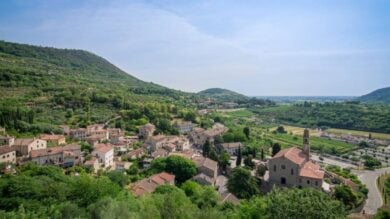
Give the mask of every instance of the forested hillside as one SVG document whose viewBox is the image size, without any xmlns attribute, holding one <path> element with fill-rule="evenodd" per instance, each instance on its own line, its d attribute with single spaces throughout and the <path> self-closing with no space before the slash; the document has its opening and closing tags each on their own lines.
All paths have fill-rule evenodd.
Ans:
<svg viewBox="0 0 390 219">
<path fill-rule="evenodd" d="M 304 127 L 309 127 L 338 128 L 355 130 L 370 131 L 375 132 L 390 133 L 390 110 L 388 106 L 382 105 L 360 104 L 355 102 L 337 103 L 326 103 L 322 104 L 318 103 L 312 103 L 304 102 L 306 103 L 291 105 L 279 105 L 274 107 L 270 107 L 262 109 L 253 109 L 262 119 L 275 122 L 296 125 Z"/>
<path fill-rule="evenodd" d="M 91 122 L 102 122 L 115 115 L 121 110 L 136 109 L 143 111 L 146 104 L 152 105 L 155 111 L 160 111 L 164 112 L 166 107 L 171 107 L 172 103 L 182 103 L 188 99 L 188 94 L 163 87 L 155 84 L 142 81 L 122 71 L 104 59 L 89 52 L 79 50 L 59 49 L 26 45 L 0 41 L 0 125 L 10 129 L 41 131 L 51 129 L 47 126 L 65 123 L 82 126 Z M 157 104 L 166 104 L 166 106 L 154 105 Z"/>
<path fill-rule="evenodd" d="M 218 101 L 230 101 L 234 102 L 239 101 L 244 101 L 249 99 L 250 98 L 246 96 L 230 90 L 219 88 L 212 88 L 208 89 L 198 92 L 198 95 L 205 97 L 212 98 Z"/>
<path fill-rule="evenodd" d="M 359 101 L 371 103 L 383 103 L 390 104 L 390 87 L 386 87 L 388 88 L 384 88 L 376 90 L 366 95 L 364 95 L 356 99 Z"/>
</svg>

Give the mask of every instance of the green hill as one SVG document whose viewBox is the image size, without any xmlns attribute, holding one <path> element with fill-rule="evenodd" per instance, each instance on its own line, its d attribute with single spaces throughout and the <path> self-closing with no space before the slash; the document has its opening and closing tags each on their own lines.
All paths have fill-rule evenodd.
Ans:
<svg viewBox="0 0 390 219">
<path fill-rule="evenodd" d="M 200 96 L 208 98 L 211 98 L 217 101 L 224 102 L 231 102 L 244 101 L 249 99 L 250 98 L 246 96 L 230 90 L 219 88 L 211 88 L 198 92 L 197 94 Z"/>
<path fill-rule="evenodd" d="M 362 102 L 375 103 L 385 103 L 389 104 L 390 102 L 390 87 L 386 87 L 388 88 L 384 88 L 376 90 L 368 94 L 362 96 L 356 99 Z"/>
<path fill-rule="evenodd" d="M 121 110 L 136 109 L 141 111 L 145 110 L 144 105 L 158 103 L 167 103 L 171 104 L 180 100 L 187 100 L 188 93 L 172 90 L 159 85 L 142 81 L 126 73 L 99 56 L 86 51 L 69 49 L 60 49 L 27 45 L 0 41 L 0 126 L 18 129 L 28 124 L 55 125 L 64 123 L 74 125 L 78 125 L 93 122 L 102 122 L 115 115 Z M 160 106 L 154 106 L 156 111 L 161 111 Z"/>
</svg>

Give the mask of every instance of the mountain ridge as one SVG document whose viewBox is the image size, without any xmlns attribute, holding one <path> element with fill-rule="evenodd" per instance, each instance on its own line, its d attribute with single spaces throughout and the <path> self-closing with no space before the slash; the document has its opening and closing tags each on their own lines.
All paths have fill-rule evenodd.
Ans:
<svg viewBox="0 0 390 219">
<path fill-rule="evenodd" d="M 390 104 L 390 87 L 384 87 L 386 88 L 381 88 L 373 91 L 367 94 L 357 98 L 355 99 L 362 102 L 373 103 L 383 103 Z"/>
</svg>

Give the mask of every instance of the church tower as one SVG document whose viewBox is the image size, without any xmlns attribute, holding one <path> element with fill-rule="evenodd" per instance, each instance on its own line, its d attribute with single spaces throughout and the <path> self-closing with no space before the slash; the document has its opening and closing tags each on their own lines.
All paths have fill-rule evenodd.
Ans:
<svg viewBox="0 0 390 219">
<path fill-rule="evenodd" d="M 307 156 L 307 160 L 311 159 L 310 158 L 310 149 L 309 136 L 310 138 L 309 134 L 309 130 L 307 129 L 304 130 L 303 139 L 303 144 L 304 148 L 303 149 L 303 153 Z"/>
</svg>

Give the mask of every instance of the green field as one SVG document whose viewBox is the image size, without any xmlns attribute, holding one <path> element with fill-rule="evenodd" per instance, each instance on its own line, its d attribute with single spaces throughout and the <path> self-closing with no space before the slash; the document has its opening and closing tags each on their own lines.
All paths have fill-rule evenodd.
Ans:
<svg viewBox="0 0 390 219">
<path fill-rule="evenodd" d="M 372 137 L 372 138 L 377 139 L 386 140 L 390 140 L 390 134 L 383 133 L 370 132 L 362 131 L 351 130 L 341 129 L 336 129 L 333 128 L 326 130 L 327 132 L 338 135 L 347 134 L 355 136 L 364 137 L 368 137 L 370 133 L 371 133 Z"/>
<path fill-rule="evenodd" d="M 240 118 L 249 118 L 255 115 L 254 114 L 253 112 L 246 109 L 242 109 L 240 110 L 228 112 L 225 114 L 228 115 L 229 117 Z"/>
<path fill-rule="evenodd" d="M 357 145 L 350 144 L 343 142 L 328 139 L 317 137 L 311 137 L 310 140 L 311 149 L 318 151 L 321 151 L 326 153 L 335 154 L 341 154 L 346 153 L 355 149 L 357 149 Z M 302 137 L 288 134 L 267 134 L 267 137 L 273 141 L 279 143 L 284 147 L 296 146 L 303 147 L 303 144 Z"/>
</svg>

